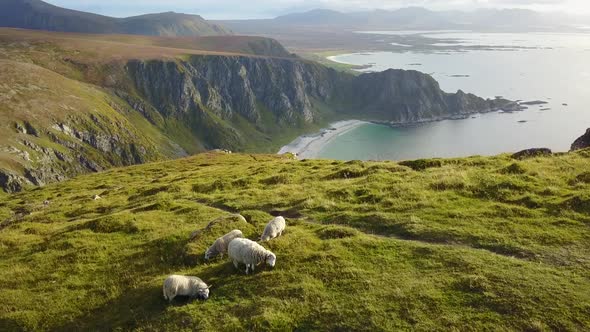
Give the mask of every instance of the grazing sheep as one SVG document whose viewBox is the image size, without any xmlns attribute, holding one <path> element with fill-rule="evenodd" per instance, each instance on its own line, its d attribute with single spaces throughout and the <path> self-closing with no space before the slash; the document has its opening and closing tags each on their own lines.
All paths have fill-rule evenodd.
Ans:
<svg viewBox="0 0 590 332">
<path fill-rule="evenodd" d="M 213 257 L 220 255 L 223 259 L 223 255 L 227 252 L 229 243 L 236 238 L 243 238 L 244 236 L 240 230 L 232 230 L 232 231 L 217 239 L 216 240 L 211 247 L 208 248 L 205 253 L 205 260 L 208 260 Z"/>
<path fill-rule="evenodd" d="M 220 223 L 229 222 L 240 222 L 247 223 L 247 221 L 242 215 L 238 214 L 229 214 L 231 215 L 226 215 L 218 218 L 212 221 L 203 229 L 197 230 L 191 233 L 189 240 L 190 241 L 192 241 L 202 233 L 211 229 L 216 225 Z M 230 242 L 229 240 L 228 243 Z"/>
<path fill-rule="evenodd" d="M 286 222 L 284 218 L 280 216 L 278 216 L 272 220 L 267 224 L 261 237 L 261 241 L 268 241 L 271 239 L 281 236 L 283 231 L 284 231 L 286 226 Z"/>
<path fill-rule="evenodd" d="M 212 286 L 207 286 L 200 278 L 192 276 L 171 275 L 164 281 L 163 288 L 163 294 L 165 299 L 171 302 L 177 296 L 187 296 L 204 300 L 208 299 L 209 295 L 209 288 Z"/>
<path fill-rule="evenodd" d="M 228 255 L 233 262 L 235 267 L 238 268 L 238 264 L 242 263 L 246 265 L 246 275 L 249 269 L 253 272 L 256 265 L 264 262 L 271 267 L 274 267 L 276 260 L 276 255 L 257 243 L 248 239 L 242 238 L 236 238 L 229 243 L 228 250 Z"/>
<path fill-rule="evenodd" d="M 93 200 L 99 200 L 103 198 L 98 195 L 95 195 L 93 198 Z"/>
</svg>

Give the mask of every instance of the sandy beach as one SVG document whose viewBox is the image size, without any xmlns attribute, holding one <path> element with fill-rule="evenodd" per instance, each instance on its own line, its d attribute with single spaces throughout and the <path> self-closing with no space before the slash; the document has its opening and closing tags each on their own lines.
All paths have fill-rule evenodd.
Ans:
<svg viewBox="0 0 590 332">
<path fill-rule="evenodd" d="M 357 120 L 349 120 L 345 121 L 341 121 L 333 123 L 327 128 L 322 129 L 318 134 L 308 135 L 301 136 L 289 144 L 281 148 L 278 154 L 291 153 L 296 153 L 299 159 L 311 159 L 316 158 L 324 147 L 336 137 L 337 137 L 368 122 Z"/>
<path fill-rule="evenodd" d="M 338 55 L 325 57 L 329 60 L 333 62 L 339 63 L 342 64 L 346 64 L 350 65 L 350 63 L 345 62 L 341 61 L 340 62 L 337 58 L 342 55 L 344 55 L 345 54 L 340 54 Z"/>
</svg>

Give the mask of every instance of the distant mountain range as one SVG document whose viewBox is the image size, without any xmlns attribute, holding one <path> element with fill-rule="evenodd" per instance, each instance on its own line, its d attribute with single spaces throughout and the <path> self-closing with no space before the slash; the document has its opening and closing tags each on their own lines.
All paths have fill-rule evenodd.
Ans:
<svg viewBox="0 0 590 332">
<path fill-rule="evenodd" d="M 317 9 L 306 12 L 289 14 L 270 20 L 228 21 L 227 25 L 241 33 L 242 28 L 252 31 L 252 26 L 258 26 L 267 29 L 269 25 L 302 27 L 306 26 L 337 27 L 349 29 L 427 29 L 431 30 L 452 29 L 463 29 L 501 31 L 538 31 L 571 29 L 577 26 L 590 25 L 590 17 L 577 16 L 555 13 L 543 13 L 530 10 L 516 9 L 484 9 L 473 11 L 434 11 L 419 7 L 408 7 L 392 11 L 380 10 L 353 12 L 346 13 L 325 9 Z"/>
<path fill-rule="evenodd" d="M 0 27 L 7 27 L 22 28 L 66 32 L 112 34 L 126 34 L 168 36 L 210 36 L 231 34 L 231 31 L 218 24 L 211 23 L 199 16 L 170 12 L 137 16 L 125 18 L 116 18 L 67 9 L 55 6 L 39 0 L 0 0 Z"/>
</svg>

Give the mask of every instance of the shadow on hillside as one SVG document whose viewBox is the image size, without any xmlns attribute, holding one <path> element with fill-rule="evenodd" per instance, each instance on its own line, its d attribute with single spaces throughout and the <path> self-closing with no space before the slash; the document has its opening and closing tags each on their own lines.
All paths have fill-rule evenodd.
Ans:
<svg viewBox="0 0 590 332">
<path fill-rule="evenodd" d="M 55 330 L 66 331 L 90 331 L 103 330 L 108 331 L 118 329 L 129 330 L 134 327 L 138 326 L 140 322 L 144 323 L 159 318 L 168 305 L 162 296 L 160 287 L 141 287 L 143 288 L 129 289 L 119 297 L 106 303 L 102 306 L 76 318 L 70 322 L 62 326 L 55 328 Z"/>
</svg>

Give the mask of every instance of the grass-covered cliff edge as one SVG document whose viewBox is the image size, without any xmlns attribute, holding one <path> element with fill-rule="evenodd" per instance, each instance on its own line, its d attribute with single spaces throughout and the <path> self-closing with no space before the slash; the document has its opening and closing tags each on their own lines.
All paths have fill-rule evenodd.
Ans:
<svg viewBox="0 0 590 332">
<path fill-rule="evenodd" d="M 283 330 L 448 330 L 580 331 L 590 329 L 590 175 L 588 168 L 590 151 L 582 150 L 572 153 L 518 160 L 506 156 L 402 162 L 345 162 L 322 160 L 295 161 L 285 156 L 209 153 L 183 159 L 114 169 L 12 195 L 1 194 L 0 207 L 0 331 L 27 330 Z M 203 263 L 203 251 L 218 236 L 236 227 L 254 239 L 274 214 L 287 216 L 287 231 L 283 236 L 265 245 L 279 257 L 275 269 L 258 269 L 254 275 L 245 275 L 224 259 Z M 210 300 L 167 304 L 160 291 L 164 278 L 171 273 L 196 275 L 213 285 Z M 238 212 L 245 216 L 248 223 L 218 222 L 211 230 L 201 233 L 195 242 L 188 243 L 189 234 L 221 216 Z"/>
<path fill-rule="evenodd" d="M 13 192 L 29 185 L 42 185 L 85 173 L 121 166 L 173 158 L 218 148 L 236 151 L 273 153 L 300 134 L 315 130 L 333 120 L 348 119 L 376 120 L 399 123 L 463 116 L 473 113 L 491 111 L 507 105 L 507 100 L 486 100 L 471 94 L 443 92 L 432 77 L 416 71 L 391 70 L 354 76 L 292 55 L 277 42 L 268 38 L 237 36 L 172 38 L 122 35 L 90 35 L 43 32 L 0 28 L 0 188 Z"/>
</svg>

